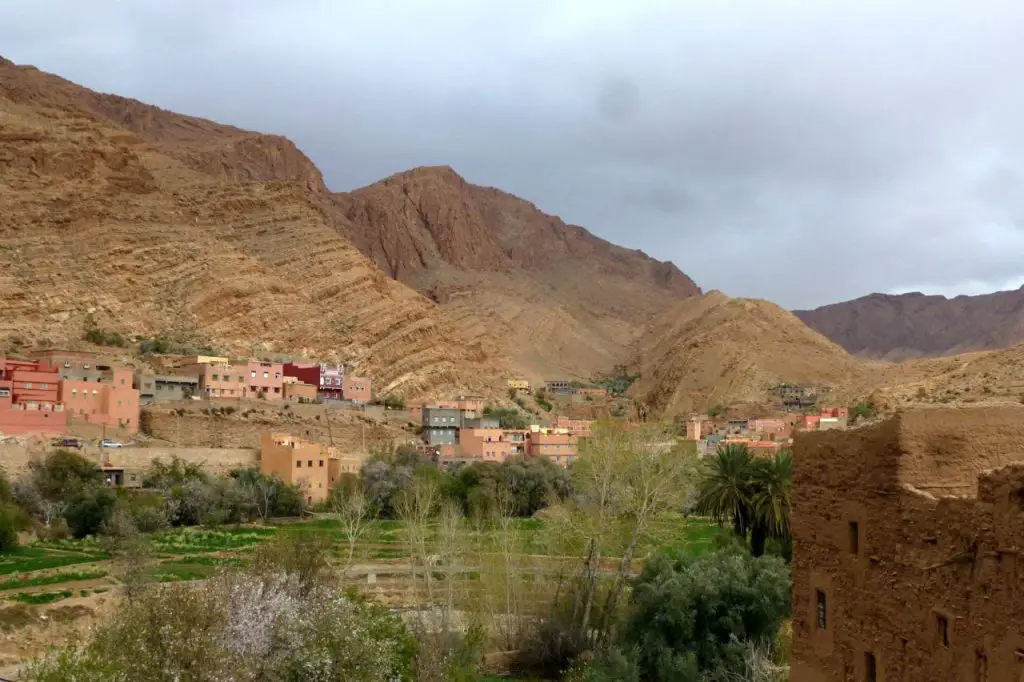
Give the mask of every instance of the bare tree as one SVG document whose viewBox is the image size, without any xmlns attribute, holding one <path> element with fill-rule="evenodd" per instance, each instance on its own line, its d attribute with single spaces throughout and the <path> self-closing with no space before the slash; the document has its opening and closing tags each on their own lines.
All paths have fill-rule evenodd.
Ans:
<svg viewBox="0 0 1024 682">
<path fill-rule="evenodd" d="M 439 502 L 439 490 L 436 481 L 425 475 L 418 475 L 398 494 L 395 509 L 398 518 L 403 521 L 407 535 L 412 583 L 416 585 L 417 567 L 422 569 L 428 602 L 433 602 L 432 570 L 430 571 L 430 555 L 428 551 L 428 537 L 430 530 L 430 521 Z"/>
<path fill-rule="evenodd" d="M 331 499 L 332 508 L 348 545 L 347 556 L 343 572 L 346 576 L 352 565 L 357 544 L 368 528 L 373 519 L 372 507 L 361 484 L 358 484 L 349 490 L 340 489 Z"/>
</svg>

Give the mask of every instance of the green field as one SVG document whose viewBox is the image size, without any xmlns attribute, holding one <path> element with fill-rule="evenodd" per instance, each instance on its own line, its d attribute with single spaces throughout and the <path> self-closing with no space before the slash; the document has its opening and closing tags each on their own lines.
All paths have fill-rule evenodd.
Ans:
<svg viewBox="0 0 1024 682">
<path fill-rule="evenodd" d="M 307 521 L 260 527 L 191 528 L 175 529 L 155 533 L 150 536 L 153 555 L 152 578 L 159 582 L 196 580 L 208 577 L 223 566 L 245 566 L 259 545 L 284 532 L 310 534 L 332 538 L 331 557 L 340 563 L 347 559 L 348 542 L 337 520 L 321 518 Z M 42 604 L 101 590 L 75 584 L 87 581 L 102 580 L 112 586 L 117 585 L 110 555 L 102 550 L 94 538 L 40 543 L 0 554 L 0 599 Z M 672 515 L 658 518 L 643 536 L 637 548 L 636 558 L 641 559 L 653 552 L 668 551 L 681 554 L 700 555 L 710 551 L 727 532 L 707 521 Z M 517 519 L 509 530 L 518 553 L 537 556 L 579 556 L 583 549 L 581 541 L 554 524 L 536 519 Z M 409 555 L 407 528 L 399 521 L 377 520 L 369 522 L 352 558 L 359 563 L 400 562 Z M 495 526 L 468 524 L 458 534 L 464 550 L 469 554 L 496 551 L 501 533 Z M 606 557 L 621 556 L 627 540 L 613 527 L 608 529 L 604 553 Z M 438 530 L 436 526 L 428 528 L 428 543 L 434 543 Z"/>
</svg>

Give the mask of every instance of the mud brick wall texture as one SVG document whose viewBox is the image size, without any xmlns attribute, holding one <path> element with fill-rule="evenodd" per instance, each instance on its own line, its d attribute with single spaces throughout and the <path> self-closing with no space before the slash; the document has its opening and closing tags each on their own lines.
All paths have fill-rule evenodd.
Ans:
<svg viewBox="0 0 1024 682">
<path fill-rule="evenodd" d="M 938 409 L 903 412 L 880 424 L 845 432 L 801 433 L 796 438 L 792 520 L 794 625 L 791 682 L 929 682 L 934 681 L 1007 682 L 1024 680 L 1024 408 L 1007 407 L 976 409 Z"/>
</svg>

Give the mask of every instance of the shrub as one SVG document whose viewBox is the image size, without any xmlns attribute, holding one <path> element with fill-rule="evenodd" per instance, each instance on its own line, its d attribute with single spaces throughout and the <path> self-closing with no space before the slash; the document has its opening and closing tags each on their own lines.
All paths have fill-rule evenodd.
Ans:
<svg viewBox="0 0 1024 682">
<path fill-rule="evenodd" d="M 0 505 L 0 551 L 4 551 L 16 548 L 18 545 L 18 539 L 16 526 L 15 511 L 12 505 L 6 504 Z"/>
</svg>

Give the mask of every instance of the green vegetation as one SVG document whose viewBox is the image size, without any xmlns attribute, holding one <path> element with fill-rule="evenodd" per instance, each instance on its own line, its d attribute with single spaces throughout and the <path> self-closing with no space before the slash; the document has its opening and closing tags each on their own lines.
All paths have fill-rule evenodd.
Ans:
<svg viewBox="0 0 1024 682">
<path fill-rule="evenodd" d="M 548 412 L 553 411 L 553 405 L 547 398 L 546 394 L 543 389 L 539 389 L 534 395 L 535 401 L 539 407 Z"/>
<path fill-rule="evenodd" d="M 725 412 L 725 408 L 722 404 L 717 404 L 710 407 L 707 411 L 707 415 L 712 419 L 716 418 L 720 416 Z"/>
<path fill-rule="evenodd" d="M 763 555 L 768 538 L 781 540 L 788 549 L 790 542 L 789 524 L 792 482 L 792 454 L 787 450 L 780 451 L 773 459 L 755 458 L 744 444 L 721 446 L 714 455 L 705 459 L 698 490 L 698 496 L 695 508 L 698 513 L 705 514 L 719 521 L 731 524 L 734 533 L 745 542 L 749 534 L 753 556 Z"/>
<path fill-rule="evenodd" d="M 632 374 L 625 365 L 615 365 L 610 373 L 603 375 L 596 375 L 592 380 L 593 385 L 600 387 L 606 388 L 611 395 L 616 396 L 622 395 L 626 393 L 633 383 L 639 379 L 639 374 Z"/>
<path fill-rule="evenodd" d="M 484 416 L 492 417 L 497 419 L 501 428 L 512 429 L 525 429 L 527 426 L 527 418 L 516 409 L 487 406 L 483 411 Z"/>
<path fill-rule="evenodd" d="M 869 420 L 875 417 L 875 411 L 872 406 L 866 403 L 859 403 L 850 410 L 850 416 L 849 420 L 851 424 L 856 423 L 858 420 L 863 419 Z"/>
<path fill-rule="evenodd" d="M 29 593 L 31 594 L 20 593 L 8 598 L 11 600 L 27 604 L 36 605 L 48 604 L 57 601 L 71 597 L 73 593 L 69 590 L 64 590 L 57 592 Z"/>
<path fill-rule="evenodd" d="M 108 575 L 107 571 L 101 570 L 90 570 L 92 571 L 64 572 L 30 578 L 20 578 L 7 580 L 0 582 L 0 590 L 6 590 L 33 587 L 104 578 Z"/>
<path fill-rule="evenodd" d="M 43 604 L 73 596 L 101 593 L 80 581 L 108 578 L 120 601 L 83 646 L 57 651 L 31 665 L 24 678 L 34 682 L 70 679 L 125 681 L 174 678 L 240 680 L 393 680 L 481 682 L 480 665 L 484 652 L 515 651 L 514 668 L 539 679 L 721 682 L 738 679 L 776 682 L 785 670 L 785 648 L 776 644 L 781 622 L 789 616 L 789 572 L 784 560 L 774 554 L 774 545 L 788 543 L 789 459 L 755 460 L 735 451 L 699 461 L 693 448 L 673 445 L 668 433 L 653 428 L 630 430 L 604 425 L 581 445 L 580 458 L 565 470 L 542 458 L 512 458 L 502 463 L 478 463 L 443 473 L 411 446 L 393 447 L 373 454 L 359 475 L 346 475 L 311 519 L 281 519 L 303 509 L 280 482 L 248 469 L 217 478 L 179 461 L 155 464 L 145 477 L 154 490 L 116 493 L 111 510 L 96 502 L 92 469 L 71 456 L 50 456 L 14 486 L 13 500 L 37 498 L 30 518 L 42 542 L 0 553 L 0 588 L 18 592 L 7 599 Z M 389 564 L 378 587 L 406 610 L 402 619 L 354 595 L 368 584 L 363 567 L 372 562 Z M 104 565 L 45 574 L 33 571 L 105 560 Z M 103 516 L 94 534 L 69 538 L 77 524 L 92 525 Z M 76 506 L 52 507 L 59 493 L 87 508 L 68 514 Z M 691 507 L 712 519 L 688 516 Z"/>
<path fill-rule="evenodd" d="M 384 407 L 388 409 L 400 410 L 405 408 L 405 403 L 403 398 L 399 396 L 389 394 L 384 398 L 383 403 Z"/>
</svg>

